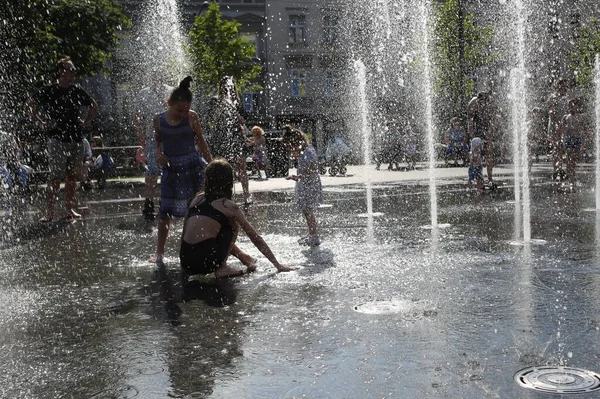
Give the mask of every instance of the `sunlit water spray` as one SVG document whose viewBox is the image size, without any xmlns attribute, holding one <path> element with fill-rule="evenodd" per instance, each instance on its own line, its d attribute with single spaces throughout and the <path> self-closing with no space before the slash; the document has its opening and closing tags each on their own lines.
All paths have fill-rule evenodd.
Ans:
<svg viewBox="0 0 600 399">
<path fill-rule="evenodd" d="M 169 84 L 176 84 L 188 73 L 189 65 L 184 47 L 184 38 L 180 21 L 180 12 L 177 0 L 150 0 L 145 4 L 136 34 L 134 46 L 136 64 L 134 71 L 139 75 L 132 78 L 151 79 L 153 73 L 160 73 Z"/>
<path fill-rule="evenodd" d="M 372 186 L 370 166 L 371 158 L 371 133 L 369 125 L 369 106 L 366 91 L 366 72 L 364 63 L 360 60 L 354 62 L 354 68 L 356 76 L 359 97 L 360 129 L 362 138 L 364 171 L 366 193 L 367 209 L 367 238 L 370 243 L 373 239 L 373 216 L 372 193 Z"/>
<path fill-rule="evenodd" d="M 421 30 L 423 34 L 422 42 L 423 78 L 422 88 L 425 101 L 425 112 L 424 116 L 426 124 L 426 130 L 428 161 L 430 203 L 431 225 L 434 228 L 438 227 L 437 192 L 435 174 L 435 127 L 434 127 L 432 106 L 433 96 L 431 72 L 430 47 L 430 15 L 431 5 L 429 1 L 424 1 L 419 4 L 420 20 L 422 23 Z"/>
<path fill-rule="evenodd" d="M 595 204 L 596 210 L 600 210 L 600 55 L 596 55 L 594 76 L 595 92 L 595 163 Z"/>
<path fill-rule="evenodd" d="M 522 227 L 523 231 L 522 238 L 524 243 L 531 243 L 530 212 L 530 186 L 528 136 L 527 113 L 527 79 L 525 39 L 525 32 L 527 15 L 523 0 L 516 0 L 513 7 L 515 26 L 515 43 L 516 67 L 511 71 L 510 82 L 510 92 L 513 135 L 513 155 L 515 186 L 515 207 L 521 207 L 523 218 Z"/>
</svg>

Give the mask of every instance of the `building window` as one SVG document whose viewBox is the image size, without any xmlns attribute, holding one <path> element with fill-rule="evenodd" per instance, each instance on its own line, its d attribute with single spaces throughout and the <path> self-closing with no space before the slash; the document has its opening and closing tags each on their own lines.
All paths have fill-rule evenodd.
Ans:
<svg viewBox="0 0 600 399">
<path fill-rule="evenodd" d="M 290 71 L 290 76 L 292 95 L 294 97 L 305 97 L 307 93 L 306 81 L 307 75 L 306 70 L 300 70 L 296 69 Z"/>
<path fill-rule="evenodd" d="M 323 43 L 328 44 L 333 44 L 338 41 L 339 35 L 339 17 L 331 15 L 323 15 Z"/>
<path fill-rule="evenodd" d="M 324 92 L 325 96 L 330 97 L 334 96 L 338 94 L 340 89 L 342 80 L 341 79 L 341 75 L 339 71 L 330 69 L 325 71 L 325 77 Z"/>
<path fill-rule="evenodd" d="M 244 108 L 247 113 L 254 113 L 258 112 L 259 93 L 255 92 L 248 92 L 243 94 L 243 104 Z"/>
<path fill-rule="evenodd" d="M 306 20 L 304 15 L 291 15 L 289 18 L 289 43 L 294 44 L 302 44 L 306 43 Z"/>
</svg>

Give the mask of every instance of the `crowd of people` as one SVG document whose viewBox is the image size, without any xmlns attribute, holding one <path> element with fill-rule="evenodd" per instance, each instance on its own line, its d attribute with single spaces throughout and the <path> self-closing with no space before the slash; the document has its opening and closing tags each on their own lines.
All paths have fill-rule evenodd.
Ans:
<svg viewBox="0 0 600 399">
<path fill-rule="evenodd" d="M 143 215 L 149 222 L 157 217 L 157 242 L 153 262 L 162 261 L 172 219 L 184 218 L 180 255 L 182 268 L 187 274 L 214 273 L 219 278 L 244 273 L 226 264 L 230 255 L 239 259 L 249 272 L 256 268 L 256 261 L 235 244 L 238 233 L 241 228 L 256 246 L 279 271 L 288 271 L 294 268 L 280 264 L 268 246 L 248 221 L 243 213 L 253 201 L 249 191 L 246 156 L 250 150 L 259 179 L 268 179 L 268 161 L 264 129 L 258 126 L 248 128 L 233 77 L 224 77 L 219 81 L 218 92 L 210 117 L 210 133 L 203 130 L 200 116 L 192 109 L 192 77 L 186 77 L 175 88 L 165 85 L 158 70 L 152 72 L 147 86 L 138 93 L 133 122 L 140 148 L 135 158 L 146 166 Z M 65 56 L 56 65 L 57 82 L 42 88 L 30 98 L 27 104 L 31 116 L 44 130 L 47 137 L 48 176 L 45 214 L 41 221 L 57 220 L 56 203 L 61 183 L 64 183 L 66 218 L 81 219 L 76 207 L 76 184 L 90 184 L 89 169 L 98 169 L 98 186 L 103 186 L 115 163 L 103 150 L 102 137 L 93 137 L 91 146 L 82 132 L 98 113 L 98 105 L 87 92 L 75 84 L 76 68 L 71 59 Z M 575 166 L 589 142 L 592 126 L 581 99 L 567 96 L 567 81 L 562 78 L 555 81 L 554 90 L 543 107 L 532 109 L 529 128 L 532 158 L 542 153 L 552 156 L 555 178 L 562 176 L 562 162 L 566 158 L 566 177 L 575 182 Z M 494 148 L 497 126 L 490 92 L 482 91 L 468 103 L 466 124 L 458 117 L 452 118 L 445 134 L 444 156 L 460 159 L 468 166 L 469 185 L 474 183 L 480 195 L 484 189 L 483 168 L 487 171 L 488 185 L 493 187 Z M 297 174 L 286 177 L 295 181 L 298 207 L 306 222 L 308 233 L 298 243 L 314 247 L 322 243 L 317 230 L 316 208 L 323 201 L 318 156 L 308 137 L 298 128 L 288 125 L 283 127 L 281 140 L 289 153 L 297 162 Z M 383 162 L 388 163 L 388 169 L 398 169 L 401 161 L 414 168 L 417 156 L 416 138 L 408 118 L 389 124 L 387 137 L 394 137 L 393 143 L 384 143 L 376 157 L 378 170 Z M 0 178 L 14 185 L 26 185 L 30 171 L 13 156 L 13 160 L 0 170 Z M 328 145 L 329 156 L 350 150 L 340 137 Z M 241 183 L 244 206 L 240 207 L 232 201 L 235 175 Z M 153 201 L 160 175 L 160 200 L 158 210 Z M 92 157 L 92 147 L 98 151 L 96 157 Z"/>
<path fill-rule="evenodd" d="M 529 113 L 527 130 L 529 135 L 529 166 L 542 155 L 551 160 L 553 167 L 552 179 L 559 181 L 568 179 L 570 189 L 577 185 L 576 174 L 576 166 L 592 145 L 593 125 L 590 115 L 586 110 L 584 97 L 568 95 L 568 79 L 558 77 L 553 84 L 553 92 Z M 498 119 L 498 110 L 489 91 L 481 91 L 468 102 L 466 113 L 466 123 L 459 117 L 451 117 L 444 135 L 444 142 L 438 155 L 447 161 L 468 166 L 468 184 L 476 186 L 478 195 L 483 194 L 485 186 L 492 189 L 496 187 L 493 176 L 496 154 L 501 151 L 499 142 L 501 125 Z M 414 160 L 416 153 L 414 135 L 407 119 L 388 124 L 376 157 L 376 169 L 379 170 L 382 163 L 388 163 L 388 170 L 400 170 L 400 163 L 406 164 L 407 169 L 414 168 Z M 485 167 L 487 182 L 482 172 Z"/>
<path fill-rule="evenodd" d="M 200 116 L 191 109 L 193 98 L 191 89 L 192 77 L 185 77 L 175 89 L 164 84 L 159 73 L 153 73 L 148 85 L 137 94 L 133 123 L 140 147 L 135 159 L 146 166 L 143 217 L 148 221 L 158 218 L 156 251 L 150 261 L 162 262 L 172 219 L 183 218 L 184 228 L 180 244 L 180 258 L 183 271 L 188 275 L 214 273 L 216 277 L 228 277 L 255 270 L 257 261 L 235 245 L 239 229 L 243 230 L 260 251 L 271 261 L 278 271 L 291 271 L 297 267 L 282 265 L 262 238 L 248 221 L 244 213 L 252 202 L 248 186 L 245 154 L 250 149 L 259 176 L 268 179 L 265 132 L 259 125 L 248 129 L 233 78 L 225 77 L 219 82 L 218 97 L 211 118 L 212 127 L 208 141 L 201 126 Z M 100 171 L 98 185 L 104 185 L 114 162 L 103 150 L 102 137 L 93 137 L 91 146 L 83 131 L 98 113 L 98 105 L 85 90 L 75 84 L 76 68 L 71 59 L 65 56 L 57 64 L 57 83 L 43 87 L 28 100 L 29 114 L 43 129 L 48 139 L 47 148 L 49 173 L 46 195 L 46 212 L 39 222 L 50 222 L 60 217 L 56 207 L 60 186 L 64 181 L 66 219 L 81 219 L 76 207 L 76 184 L 90 184 L 89 171 L 93 167 Z M 302 131 L 290 125 L 283 127 L 281 139 L 291 155 L 297 159 L 298 173 L 287 178 L 295 180 L 299 208 L 306 221 L 309 234 L 298 241 L 302 244 L 315 247 L 320 244 L 315 213 L 322 196 L 316 151 Z M 233 189 L 235 176 L 241 181 L 244 201 L 243 208 L 233 202 Z M 28 177 L 28 172 L 23 165 L 3 173 L 14 180 Z M 226 262 L 230 255 L 239 259 L 247 269 L 235 269 Z M 160 204 L 155 208 L 154 197 L 160 175 Z M 96 148 L 97 158 L 92 157 L 92 148 Z"/>
</svg>

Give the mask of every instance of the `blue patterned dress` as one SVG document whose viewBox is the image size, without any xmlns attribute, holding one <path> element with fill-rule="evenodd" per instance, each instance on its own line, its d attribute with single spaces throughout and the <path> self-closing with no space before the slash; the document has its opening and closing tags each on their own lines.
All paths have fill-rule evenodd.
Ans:
<svg viewBox="0 0 600 399">
<path fill-rule="evenodd" d="M 303 211 L 306 210 L 314 210 L 323 200 L 321 180 L 317 169 L 311 171 L 311 167 L 314 168 L 318 162 L 318 157 L 315 149 L 312 145 L 308 145 L 299 157 L 297 171 L 298 175 L 302 175 L 304 177 L 296 182 L 296 190 L 298 207 Z"/>
<path fill-rule="evenodd" d="M 169 165 L 163 168 L 161 183 L 161 193 L 159 215 L 159 219 L 165 219 L 185 216 L 189 202 L 197 192 L 203 188 L 204 182 L 204 173 L 206 162 L 196 149 L 194 132 L 190 125 L 189 116 L 184 117 L 179 124 L 175 126 L 168 124 L 164 113 L 160 113 L 160 131 L 164 154 L 168 157 Z"/>
</svg>

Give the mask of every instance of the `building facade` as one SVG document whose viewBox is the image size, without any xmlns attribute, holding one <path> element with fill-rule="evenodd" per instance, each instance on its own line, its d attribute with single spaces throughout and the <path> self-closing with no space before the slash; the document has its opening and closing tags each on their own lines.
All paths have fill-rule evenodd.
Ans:
<svg viewBox="0 0 600 399">
<path fill-rule="evenodd" d="M 364 3 L 353 3 L 346 0 L 218 0 L 223 17 L 241 22 L 240 33 L 256 44 L 256 62 L 262 66 L 262 72 L 257 82 L 263 88 L 257 92 L 243 93 L 244 106 L 250 115 L 250 123 L 259 123 L 267 128 L 278 128 L 285 124 L 295 124 L 311 135 L 320 152 L 335 133 L 348 131 L 348 99 L 352 46 L 357 47 L 357 37 L 369 36 L 374 39 L 367 47 L 377 45 L 378 36 L 372 32 L 375 27 L 371 24 L 354 23 L 363 8 L 368 11 L 379 10 L 379 5 Z M 599 14 L 594 0 L 539 0 L 543 7 L 531 7 L 529 38 L 529 64 L 536 97 L 545 95 L 553 78 L 559 75 L 573 76 L 569 69 L 569 54 L 577 37 L 577 28 Z M 506 81 L 511 64 L 513 28 L 510 13 L 511 1 L 487 2 L 462 0 L 466 12 L 475 12 L 482 24 L 493 25 L 496 34 L 494 49 L 500 56 L 495 64 L 476 73 L 477 89 L 505 90 Z M 394 78 L 389 81 L 397 85 L 383 95 L 388 97 L 380 108 L 398 110 L 411 101 L 408 94 L 401 91 L 412 91 L 406 83 L 411 74 L 411 60 L 402 65 L 403 71 L 397 73 L 402 79 Z M 200 0 L 177 0 L 182 16 L 183 31 L 189 30 L 195 16 L 203 14 L 209 2 Z M 389 5 L 389 11 L 395 10 L 394 27 L 402 30 L 402 23 L 395 20 L 412 14 L 410 5 L 419 3 L 408 1 Z M 144 3 L 150 0 L 120 0 L 127 8 L 134 22 Z M 394 29 L 391 34 L 397 36 L 398 43 L 405 41 L 407 35 Z M 383 55 L 396 63 L 393 54 L 388 55 L 383 48 Z M 365 60 L 375 62 L 366 50 Z M 376 15 L 368 17 L 375 21 L 379 20 Z M 402 46 L 387 50 L 393 52 Z"/>
<path fill-rule="evenodd" d="M 279 128 L 285 124 L 294 124 L 313 136 L 313 140 L 319 147 L 323 146 L 335 132 L 345 128 L 341 98 L 344 88 L 343 80 L 346 55 L 341 49 L 345 32 L 341 29 L 342 17 L 342 8 L 337 0 L 322 1 L 314 0 L 295 1 L 291 0 L 218 0 L 224 18 L 240 21 L 239 33 L 254 43 L 257 48 L 255 62 L 262 66 L 262 72 L 256 82 L 263 88 L 259 91 L 243 93 L 242 100 L 249 117 L 249 123 L 258 123 L 268 128 Z M 179 1 L 183 30 L 188 31 L 191 27 L 194 18 L 207 10 L 208 2 L 199 0 Z M 145 0 L 121 0 L 135 24 L 136 16 L 143 8 Z"/>
</svg>

